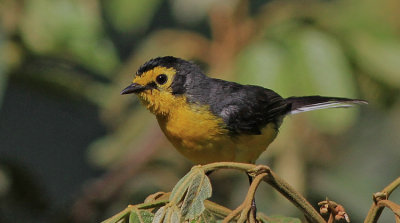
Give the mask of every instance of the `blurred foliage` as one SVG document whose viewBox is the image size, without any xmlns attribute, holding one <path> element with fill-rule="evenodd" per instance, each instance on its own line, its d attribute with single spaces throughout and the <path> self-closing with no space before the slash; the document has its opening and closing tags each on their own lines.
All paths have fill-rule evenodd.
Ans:
<svg viewBox="0 0 400 223">
<path fill-rule="evenodd" d="M 41 0 L 37 1 L 27 1 L 24 6 L 24 12 L 21 18 L 20 30 L 22 40 L 32 52 L 41 55 L 49 55 L 62 58 L 66 60 L 72 60 L 76 63 L 80 64 L 100 74 L 111 75 L 113 71 L 118 63 L 115 53 L 115 49 L 109 41 L 104 32 L 101 26 L 100 14 L 97 7 L 99 7 L 95 1 L 88 1 L 83 3 L 79 1 L 58 1 Z"/>
<path fill-rule="evenodd" d="M 132 2 L 128 0 L 118 0 L 114 1 L 104 1 L 105 6 L 104 9 L 106 14 L 110 19 L 113 25 L 118 31 L 122 32 L 139 32 L 143 33 L 148 27 L 161 2 L 160 0 L 139 0 L 132 4 Z"/>
<path fill-rule="evenodd" d="M 103 0 L 38 0 L 34 1 L 14 0 L 0 0 L 0 103 L 9 81 L 28 83 L 32 90 L 44 91 L 49 95 L 59 95 L 60 99 L 73 98 L 94 105 L 99 109 L 102 122 L 109 128 L 108 134 L 92 143 L 87 157 L 93 165 L 108 172 L 87 187 L 74 202 L 71 215 L 74 222 L 90 222 L 103 219 L 130 203 L 140 203 L 147 195 L 156 191 L 168 191 L 192 165 L 175 151 L 162 135 L 153 116 L 140 106 L 135 96 L 120 96 L 119 92 L 129 83 L 138 67 L 150 58 L 167 55 L 171 55 L 197 61 L 211 76 L 247 84 L 255 84 L 273 89 L 285 97 L 296 95 L 326 95 L 361 98 L 369 101 L 371 105 L 356 109 L 328 110 L 298 115 L 286 119 L 276 140 L 257 162 L 268 164 L 281 176 L 297 189 L 309 195 L 309 199 L 317 201 L 328 195 L 346 206 L 354 222 L 359 222 L 368 210 L 370 194 L 397 177 L 399 171 L 400 123 L 400 2 L 396 0 L 267 1 L 227 0 L 186 1 L 182 0 L 142 0 L 138 1 L 118 0 L 109 1 Z M 217 174 L 212 177 L 215 192 L 213 199 L 229 206 L 237 205 L 244 197 L 232 197 L 231 194 L 245 194 L 246 180 L 233 173 Z M 270 190 L 260 189 L 258 195 L 267 198 L 257 202 L 259 209 L 271 214 L 299 215 L 294 209 Z M 8 193 L 7 187 L 14 179 L 0 170 L 0 199 Z"/>
</svg>

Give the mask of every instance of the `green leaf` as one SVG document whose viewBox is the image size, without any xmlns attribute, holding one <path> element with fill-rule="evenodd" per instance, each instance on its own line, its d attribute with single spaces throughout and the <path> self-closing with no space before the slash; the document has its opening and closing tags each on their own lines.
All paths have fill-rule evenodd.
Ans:
<svg viewBox="0 0 400 223">
<path fill-rule="evenodd" d="M 189 222 L 194 223 L 216 223 L 217 221 L 215 216 L 210 212 L 206 210 L 200 215 L 200 216 L 195 219 L 194 219 Z"/>
<path fill-rule="evenodd" d="M 190 184 L 190 180 L 192 172 L 191 170 L 190 172 L 186 174 L 183 178 L 182 177 L 174 187 L 171 193 L 169 200 L 177 204 L 178 203 L 184 199 L 184 197 L 183 197 L 186 191 L 189 186 L 188 184 Z"/>
<path fill-rule="evenodd" d="M 297 218 L 288 217 L 282 216 L 261 216 L 261 220 L 266 223 L 301 223 L 301 220 Z"/>
<path fill-rule="evenodd" d="M 208 177 L 203 173 L 205 172 L 197 168 L 196 175 L 193 176 L 190 186 L 187 191 L 186 196 L 183 202 L 181 209 L 182 216 L 186 219 L 193 219 L 201 214 L 205 210 L 204 202 L 207 198 L 211 197 L 211 185 Z"/>
<path fill-rule="evenodd" d="M 155 214 L 153 219 L 153 223 L 163 223 L 180 222 L 181 216 L 179 208 L 175 205 L 171 204 L 169 204 L 165 206 L 160 208 Z"/>
<path fill-rule="evenodd" d="M 140 221 L 138 214 L 137 215 L 136 211 L 132 211 L 129 216 L 129 223 L 142 223 L 142 221 Z"/>
<path fill-rule="evenodd" d="M 166 213 L 167 208 L 168 207 L 164 206 L 160 208 L 159 208 L 155 214 L 153 219 L 153 223 L 162 223 L 164 220 Z"/>
<path fill-rule="evenodd" d="M 205 209 L 204 202 L 207 198 L 211 197 L 212 191 L 211 184 L 208 178 L 200 167 L 193 167 L 191 171 L 187 174 L 177 183 L 172 192 L 170 198 L 171 203 L 174 204 L 182 203 L 180 211 L 182 216 L 186 220 L 190 220 L 194 219 L 200 215 Z"/>
<path fill-rule="evenodd" d="M 155 214 L 154 218 L 153 223 L 159 223 L 180 222 L 181 218 L 190 221 L 200 219 L 204 219 L 203 222 L 213 222 L 206 219 L 212 219 L 209 215 L 203 214 L 205 209 L 204 202 L 207 198 L 211 197 L 212 190 L 210 181 L 203 171 L 200 167 L 195 166 L 176 184 L 171 193 L 169 200 L 170 202 L 165 206 L 160 208 Z"/>
<path fill-rule="evenodd" d="M 129 218 L 129 223 L 151 223 L 153 220 L 154 216 L 151 212 L 142 210 L 135 210 L 131 212 Z M 139 216 L 140 214 L 140 218 Z"/>
<path fill-rule="evenodd" d="M 154 214 L 148 211 L 140 211 L 140 213 L 141 217 L 144 222 L 152 222 L 154 217 Z"/>
<path fill-rule="evenodd" d="M 181 216 L 180 211 L 178 207 L 174 205 L 168 207 L 167 212 L 164 219 L 163 223 L 170 223 L 177 222 L 181 222 Z"/>
</svg>

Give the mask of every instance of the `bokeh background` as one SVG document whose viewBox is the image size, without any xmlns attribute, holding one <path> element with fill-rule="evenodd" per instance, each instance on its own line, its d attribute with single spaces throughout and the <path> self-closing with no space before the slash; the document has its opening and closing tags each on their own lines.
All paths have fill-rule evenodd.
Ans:
<svg viewBox="0 0 400 223">
<path fill-rule="evenodd" d="M 142 107 L 134 95 L 122 96 L 118 93 L 130 83 L 139 65 L 153 57 L 171 55 L 195 61 L 211 76 L 247 84 L 255 84 L 273 89 L 285 97 L 296 95 L 325 95 L 361 98 L 370 101 L 369 105 L 351 109 L 317 111 L 286 118 L 277 139 L 259 159 L 257 163 L 270 165 L 277 173 L 305 195 L 314 205 L 327 197 L 345 206 L 353 222 L 361 222 L 371 203 L 371 194 L 379 190 L 400 175 L 400 0 L 330 0 L 322 1 L 202 0 L 56 0 L 0 0 L 0 222 L 98 222 L 118 212 L 129 204 L 141 203 L 147 195 L 159 191 L 170 191 L 174 185 L 191 167 L 191 163 L 175 151 L 161 133 L 154 117 Z M 213 200 L 233 209 L 244 199 L 248 184 L 246 175 L 228 171 L 211 174 L 213 185 Z M 298 211 L 266 185 L 261 187 L 257 195 L 258 209 L 269 215 L 301 216 Z M 390 213 L 385 211 L 382 222 L 395 222 Z M 398 192 L 393 194 L 393 200 L 399 202 L 400 196 Z"/>
</svg>

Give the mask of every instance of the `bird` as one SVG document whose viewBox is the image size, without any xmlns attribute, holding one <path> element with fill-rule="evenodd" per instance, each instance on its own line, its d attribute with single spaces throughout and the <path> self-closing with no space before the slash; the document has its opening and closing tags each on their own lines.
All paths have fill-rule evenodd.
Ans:
<svg viewBox="0 0 400 223">
<path fill-rule="evenodd" d="M 234 82 L 208 77 L 199 66 L 192 62 L 172 56 L 164 56 L 151 59 L 139 67 L 131 84 L 122 90 L 121 94 L 136 94 L 142 103 L 150 112 L 154 114 L 162 131 L 175 148 L 184 156 L 196 164 L 204 164 L 227 161 L 231 162 L 254 163 L 276 137 L 285 116 L 320 109 L 349 107 L 361 104 L 368 104 L 365 100 L 338 97 L 310 96 L 292 97 L 284 98 L 272 90 L 257 85 L 244 85 Z"/>
</svg>

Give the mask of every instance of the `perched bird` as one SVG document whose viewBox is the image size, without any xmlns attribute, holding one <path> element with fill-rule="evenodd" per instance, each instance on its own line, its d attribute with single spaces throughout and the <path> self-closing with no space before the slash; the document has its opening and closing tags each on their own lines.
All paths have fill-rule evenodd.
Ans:
<svg viewBox="0 0 400 223">
<path fill-rule="evenodd" d="M 147 108 L 155 115 L 162 130 L 168 139 L 180 153 L 196 164 L 203 164 L 220 161 L 229 161 L 253 163 L 275 138 L 283 119 L 287 115 L 319 109 L 348 107 L 358 104 L 367 104 L 364 100 L 333 97 L 312 96 L 283 98 L 274 91 L 259 86 L 245 85 L 213 78 L 206 76 L 198 66 L 193 63 L 171 56 L 153 58 L 141 66 L 138 70 L 131 84 L 123 90 L 121 94 L 135 93 Z"/>
</svg>

